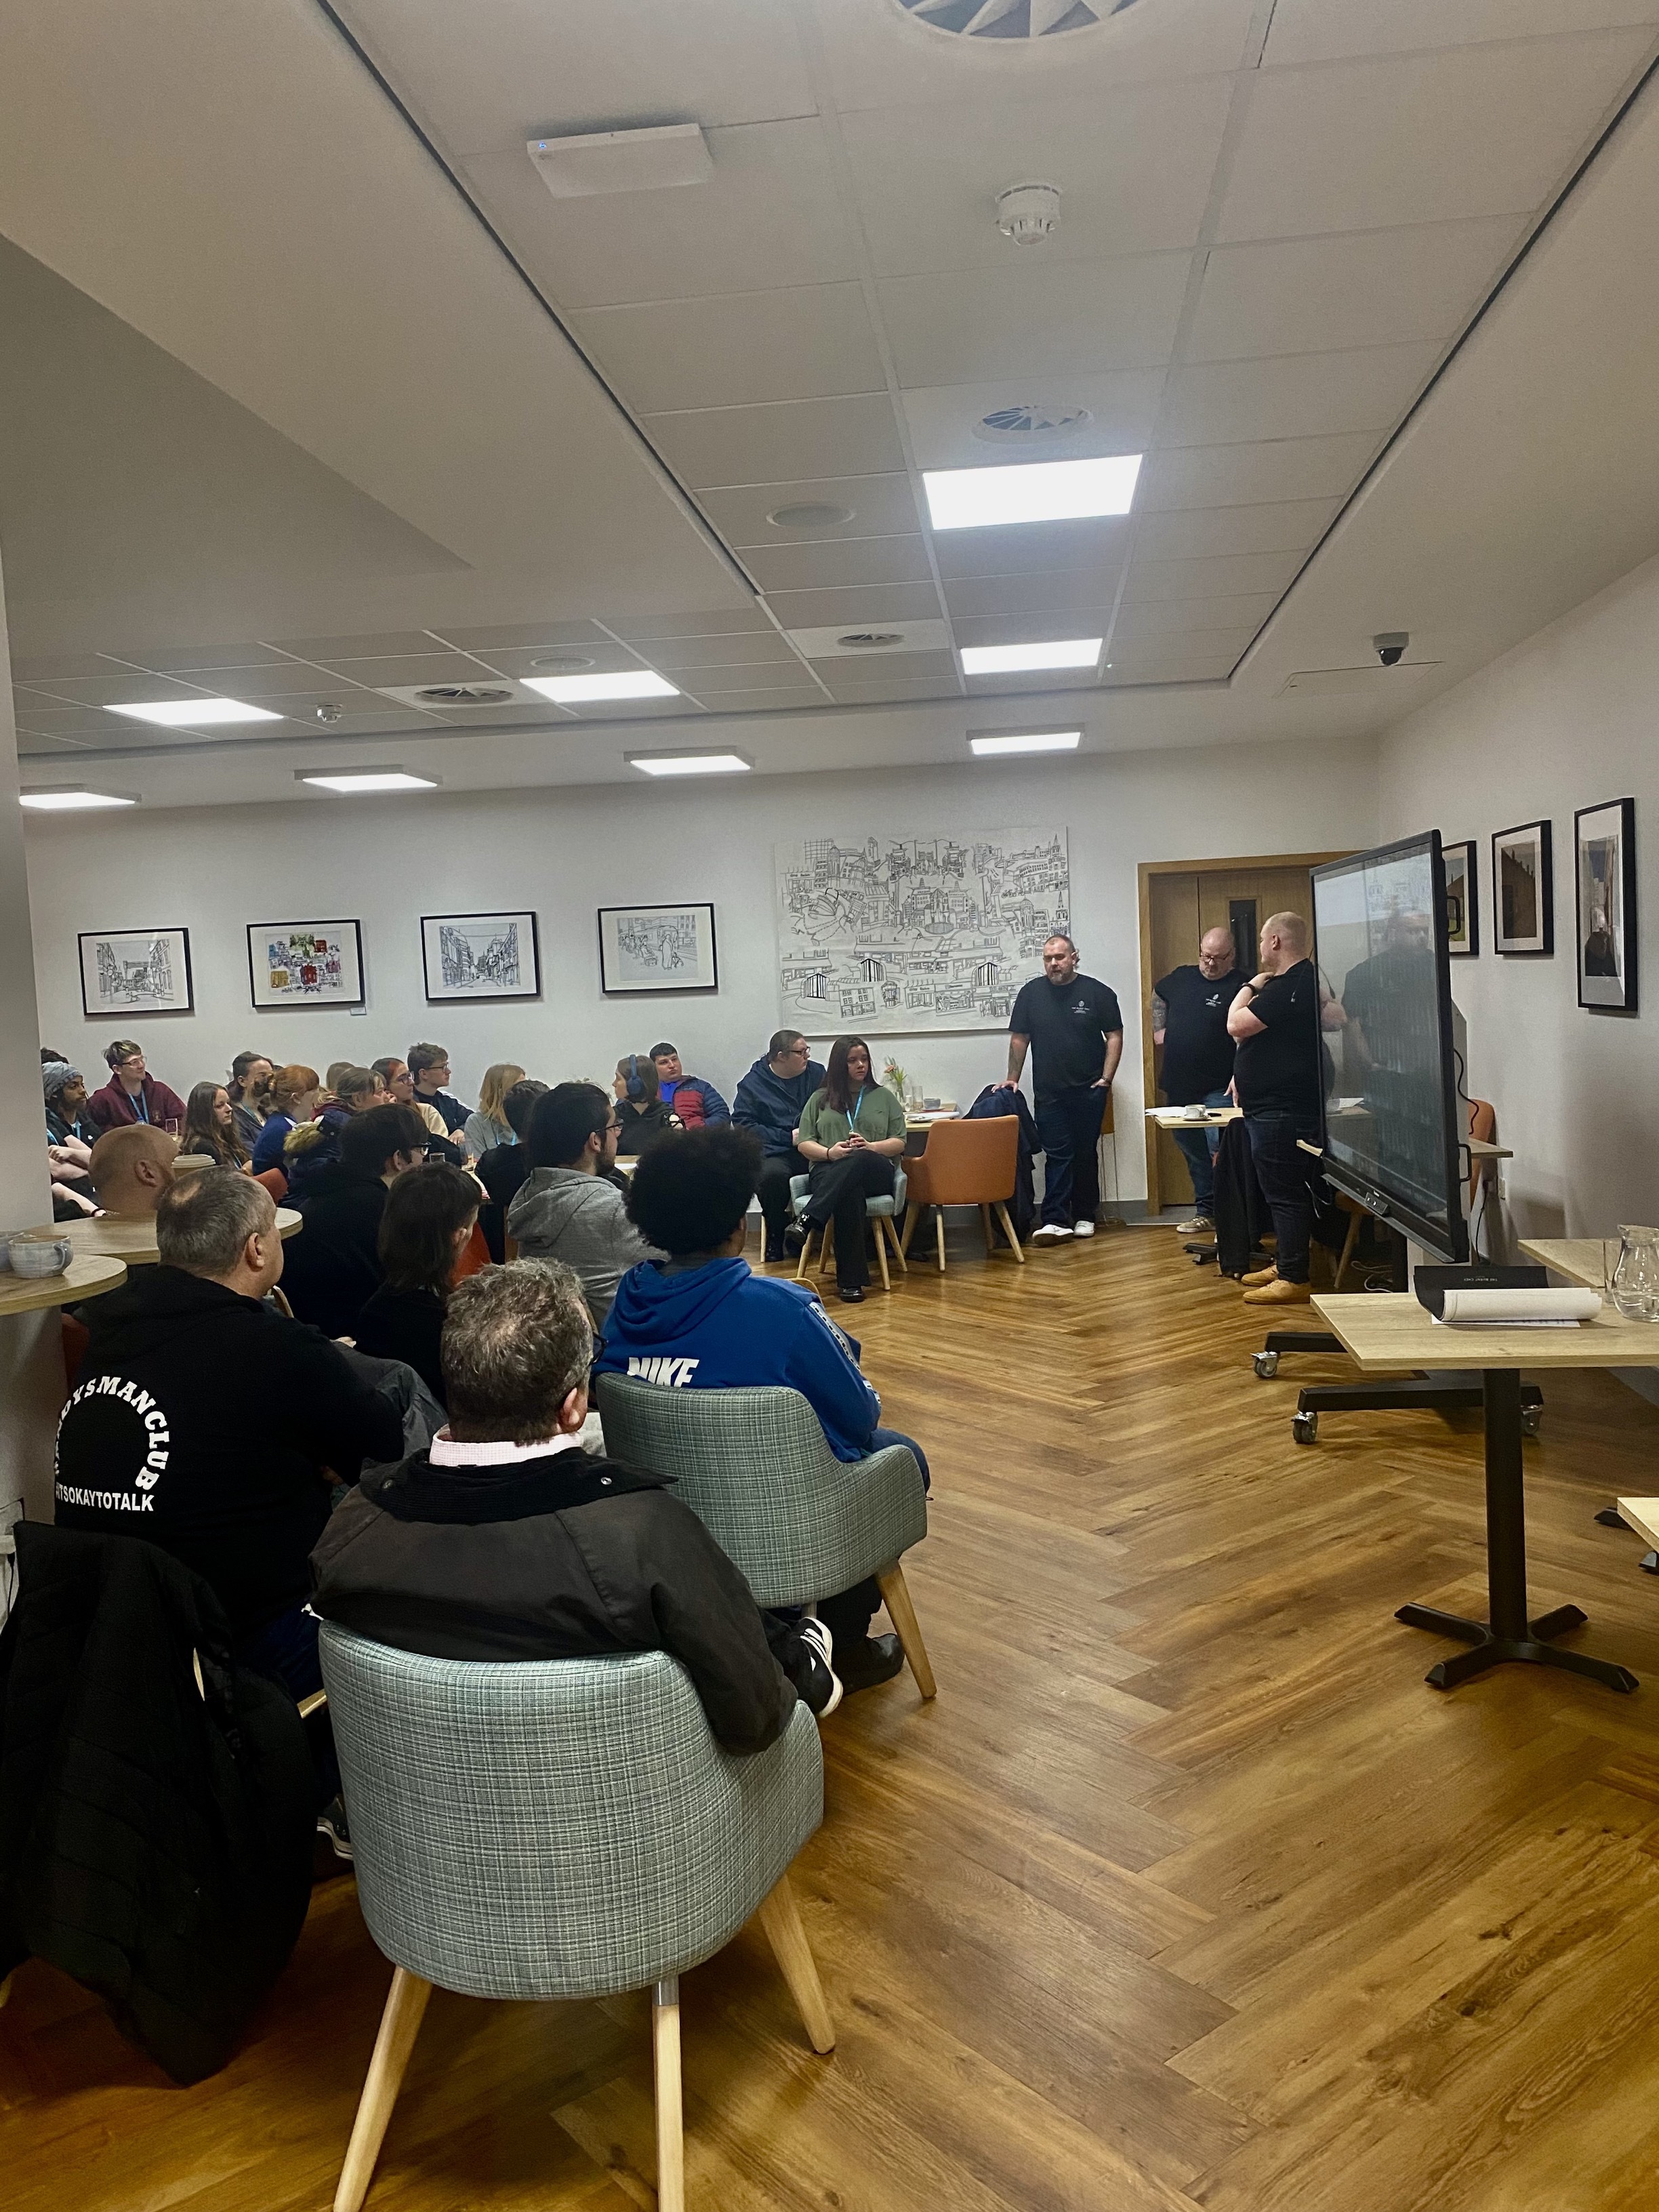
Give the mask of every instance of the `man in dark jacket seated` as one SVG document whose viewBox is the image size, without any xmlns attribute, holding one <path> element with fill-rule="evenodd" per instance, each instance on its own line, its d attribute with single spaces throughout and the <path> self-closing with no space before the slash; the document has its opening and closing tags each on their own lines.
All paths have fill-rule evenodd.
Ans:
<svg viewBox="0 0 1659 2212">
<path fill-rule="evenodd" d="M 445 1658 L 510 1662 L 660 1649 L 685 1667 L 718 1741 L 738 1755 L 761 1752 L 780 1736 L 799 1694 L 816 1713 L 832 1711 L 841 1698 L 828 1632 L 817 1621 L 787 1624 L 760 1613 L 743 1577 L 700 1519 L 658 1477 L 580 1449 L 594 1340 L 579 1279 L 558 1262 L 524 1261 L 483 1272 L 459 1284 L 448 1301 L 441 1347 L 450 1423 L 426 1449 L 393 1468 L 374 1471 L 333 1516 L 312 1555 L 314 1611 L 380 1643 Z"/>
<path fill-rule="evenodd" d="M 428 1133 L 414 1108 L 392 1104 L 375 1107 L 353 1116 L 339 1132 L 339 1158 L 318 1172 L 300 1209 L 304 1224 L 289 1255 L 284 1288 L 295 1316 L 333 1336 L 352 1336 L 363 1307 L 383 1281 L 377 1243 L 387 1188 L 398 1175 L 423 1164 Z"/>
<path fill-rule="evenodd" d="M 315 1651 L 316 1623 L 302 1611 L 310 1588 L 307 1558 L 330 1516 L 330 1472 L 351 1482 L 364 1460 L 395 1461 L 403 1452 L 402 1421 L 391 1402 L 359 1378 L 338 1346 L 261 1302 L 283 1273 L 284 1252 L 269 1192 L 237 1170 L 215 1166 L 172 1183 L 155 1215 L 161 1264 L 135 1268 L 125 1286 L 83 1308 L 90 1342 L 58 1430 L 55 1518 L 59 1526 L 145 1538 L 179 1559 L 209 1583 L 224 1609 L 236 1658 L 279 1679 L 296 1700 L 321 1686 Z"/>
<path fill-rule="evenodd" d="M 797 1149 L 795 1139 L 803 1108 L 825 1079 L 825 1067 L 813 1059 L 805 1035 L 786 1028 L 773 1034 L 766 1057 L 757 1060 L 738 1084 L 732 1111 L 732 1122 L 757 1132 L 764 1153 L 756 1180 L 764 1224 L 763 1256 L 768 1264 L 783 1260 L 791 1177 L 809 1173 L 809 1164 Z"/>
</svg>

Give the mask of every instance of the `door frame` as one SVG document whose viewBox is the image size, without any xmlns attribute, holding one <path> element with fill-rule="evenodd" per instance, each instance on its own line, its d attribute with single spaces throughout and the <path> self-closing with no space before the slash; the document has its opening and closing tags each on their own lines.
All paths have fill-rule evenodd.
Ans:
<svg viewBox="0 0 1659 2212">
<path fill-rule="evenodd" d="M 1141 1022 L 1144 1103 L 1150 1110 L 1156 1103 L 1155 1057 L 1151 1017 L 1152 962 L 1151 886 L 1153 877 L 1191 873 L 1198 875 L 1239 870 L 1313 867 L 1350 857 L 1356 847 L 1334 850 L 1264 855 L 1215 855 L 1205 858 L 1160 860 L 1138 863 L 1139 948 L 1141 980 Z M 1154 1217 L 1163 1210 L 1156 1126 L 1148 1115 L 1144 1121 L 1148 1214 Z"/>
</svg>

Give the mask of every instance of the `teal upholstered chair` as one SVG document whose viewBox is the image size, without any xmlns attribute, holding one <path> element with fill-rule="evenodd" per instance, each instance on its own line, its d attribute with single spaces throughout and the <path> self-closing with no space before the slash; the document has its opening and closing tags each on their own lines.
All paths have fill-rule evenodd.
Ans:
<svg viewBox="0 0 1659 2212">
<path fill-rule="evenodd" d="M 823 1772 L 816 1723 L 801 1705 L 777 1743 L 750 1759 L 729 1756 L 716 1745 L 690 1681 L 677 1662 L 659 1652 L 521 1663 L 457 1662 L 408 1654 L 325 1623 L 319 1647 L 351 1827 L 361 1905 L 372 1937 L 396 1967 L 335 2200 L 336 2212 L 357 2212 L 365 2195 L 432 1986 L 492 1999 L 588 1999 L 652 1985 L 660 2212 L 684 2212 L 678 1975 L 717 1952 L 757 1911 L 817 2051 L 833 2047 L 834 2031 L 787 1879 L 787 1867 L 822 1819 Z"/>
<path fill-rule="evenodd" d="M 866 1200 L 866 1214 L 874 1225 L 876 1249 L 884 1289 L 890 1292 L 891 1284 L 888 1261 L 888 1244 L 902 1273 L 908 1274 L 908 1259 L 898 1237 L 895 1219 L 906 1205 L 907 1179 L 902 1165 L 896 1167 L 893 1193 L 888 1195 L 872 1194 Z M 789 1181 L 791 1211 L 797 1223 L 803 1221 L 810 1186 L 810 1176 L 795 1176 Z M 834 1222 L 826 1224 L 821 1237 L 820 1275 L 828 1273 L 833 1255 Z M 804 1279 L 811 1258 L 815 1229 L 809 1229 L 799 1261 L 796 1279 Z"/>
<path fill-rule="evenodd" d="M 875 1577 L 922 1697 L 936 1695 L 934 1679 L 902 1571 L 902 1554 L 927 1535 L 927 1496 L 919 1467 L 908 1448 L 892 1445 L 852 1463 L 836 1459 L 806 1398 L 791 1389 L 680 1389 L 610 1374 L 598 1377 L 598 1401 L 609 1453 L 620 1460 L 677 1478 L 677 1494 L 696 1512 L 745 1577 L 760 1606 L 798 1607 Z"/>
</svg>

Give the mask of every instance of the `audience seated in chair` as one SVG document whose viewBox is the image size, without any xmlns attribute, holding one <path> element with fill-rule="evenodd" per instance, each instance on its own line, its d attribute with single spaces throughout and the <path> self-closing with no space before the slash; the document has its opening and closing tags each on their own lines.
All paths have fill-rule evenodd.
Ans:
<svg viewBox="0 0 1659 2212">
<path fill-rule="evenodd" d="M 499 1262 L 507 1256 L 502 1244 L 507 1210 L 533 1170 L 526 1143 L 531 1116 L 538 1102 L 547 1094 L 550 1085 L 532 1078 L 515 1082 L 502 1097 L 502 1111 L 517 1139 L 514 1144 L 495 1146 L 480 1158 L 474 1170 L 491 1204 L 480 1217 L 489 1241 L 492 1258 Z"/>
<path fill-rule="evenodd" d="M 162 1195 L 173 1182 L 173 1162 L 179 1151 L 178 1139 L 161 1130 L 141 1124 L 108 1129 L 91 1149 L 88 1174 L 99 1206 L 104 1212 L 116 1217 L 137 1218 L 155 1215 Z"/>
<path fill-rule="evenodd" d="M 255 1175 L 274 1170 L 283 1172 L 283 1151 L 286 1139 L 298 1124 L 310 1120 L 320 1096 L 320 1079 L 315 1069 L 301 1063 L 289 1063 L 277 1068 L 271 1079 L 267 1095 L 267 1115 L 250 1158 Z"/>
<path fill-rule="evenodd" d="M 810 1185 L 803 1218 L 805 1224 L 823 1229 L 833 1220 L 838 1293 L 843 1303 L 862 1303 L 869 1274 L 866 1254 L 866 1200 L 893 1195 L 897 1161 L 903 1152 L 908 1127 L 902 1103 L 875 1079 L 868 1043 L 860 1037 L 842 1036 L 833 1043 L 823 1085 L 808 1099 L 800 1116 L 797 1149 L 810 1165 Z"/>
<path fill-rule="evenodd" d="M 463 1143 L 476 1163 L 495 1148 L 516 1146 L 519 1139 L 503 1109 L 506 1093 L 524 1078 L 525 1069 L 514 1063 L 495 1063 L 487 1068 L 480 1085 L 477 1108 L 467 1117 L 463 1127 Z"/>
<path fill-rule="evenodd" d="M 426 1132 L 418 1116 L 406 1106 L 382 1105 L 352 1117 L 340 1134 L 340 1158 L 320 1170 L 301 1207 L 304 1224 L 289 1255 L 285 1289 L 297 1318 L 311 1322 L 331 1336 L 352 1336 L 363 1308 L 382 1282 L 378 1238 L 388 1187 L 398 1176 L 424 1165 Z"/>
<path fill-rule="evenodd" d="M 574 1268 L 581 1281 L 595 1327 L 603 1328 L 618 1283 L 628 1269 L 656 1255 L 629 1221 L 621 1192 L 609 1178 L 617 1155 L 618 1125 L 612 1103 L 595 1084 L 569 1083 L 556 1086 L 537 1103 L 531 1114 L 526 1146 L 532 1170 L 508 1208 L 507 1228 L 521 1257 L 556 1260 Z"/>
<path fill-rule="evenodd" d="M 250 1158 L 263 1130 L 274 1071 L 272 1060 L 262 1054 L 250 1051 L 238 1054 L 234 1059 L 226 1088 L 246 1152 Z"/>
<path fill-rule="evenodd" d="M 89 1149 L 102 1132 L 88 1115 L 86 1084 L 80 1070 L 70 1062 L 55 1060 L 42 1062 L 42 1084 L 48 1141 L 59 1146 L 73 1141 Z"/>
<path fill-rule="evenodd" d="M 696 1516 L 655 1477 L 580 1449 L 593 1341 L 580 1279 L 559 1264 L 521 1261 L 468 1279 L 451 1296 L 441 1341 L 450 1422 L 428 1447 L 394 1468 L 373 1470 L 334 1514 L 313 1553 L 315 1612 L 380 1643 L 446 1659 L 514 1662 L 662 1650 L 685 1667 L 719 1742 L 738 1755 L 763 1752 L 784 1731 L 799 1692 L 816 1712 L 832 1710 L 840 1694 L 817 1623 L 786 1624 L 760 1613 L 744 1580 Z"/>
<path fill-rule="evenodd" d="M 450 1136 L 459 1138 L 471 1109 L 443 1087 L 451 1078 L 449 1054 L 441 1045 L 424 1042 L 410 1046 L 406 1062 L 412 1082 L 414 1103 L 418 1107 L 428 1105 L 435 1109 Z"/>
<path fill-rule="evenodd" d="M 685 1075 L 678 1048 L 667 1042 L 653 1046 L 650 1057 L 656 1073 L 660 1100 L 675 1114 L 684 1127 L 718 1126 L 731 1121 L 731 1109 L 718 1090 L 705 1079 Z"/>
<path fill-rule="evenodd" d="M 314 1119 L 299 1121 L 284 1139 L 281 1164 L 296 1204 L 310 1194 L 323 1170 L 339 1158 L 341 1133 L 354 1117 L 388 1103 L 383 1079 L 372 1069 L 349 1063 L 331 1067 L 327 1076 L 333 1103 L 325 1104 Z"/>
<path fill-rule="evenodd" d="M 241 1169 L 247 1166 L 250 1156 L 226 1085 L 209 1080 L 195 1085 L 189 1094 L 179 1146 L 181 1152 L 210 1159 L 214 1164 Z"/>
<path fill-rule="evenodd" d="M 738 1085 L 732 1108 L 732 1121 L 757 1133 L 763 1150 L 757 1188 L 764 1224 L 763 1257 L 769 1264 L 785 1258 L 785 1229 L 789 1210 L 791 1178 L 810 1173 L 810 1164 L 795 1147 L 799 1119 L 807 1102 L 823 1083 L 826 1069 L 812 1059 L 804 1034 L 782 1029 L 773 1035 L 767 1056 L 755 1062 Z"/>
<path fill-rule="evenodd" d="M 911 1439 L 880 1426 L 880 1398 L 858 1370 L 856 1345 L 838 1328 L 812 1291 L 791 1280 L 755 1275 L 743 1257 L 747 1214 L 763 1157 L 753 1133 L 728 1127 L 665 1137 L 641 1159 L 628 1195 L 628 1208 L 641 1233 L 670 1256 L 637 1266 L 622 1282 L 605 1326 L 605 1344 L 595 1369 L 678 1388 L 725 1389 L 781 1384 L 808 1400 L 837 1459 L 852 1462 L 893 1443 L 906 1445 L 927 1478 L 926 1456 Z M 835 1636 L 837 1669 L 849 1690 L 891 1678 L 903 1664 L 897 1637 L 868 1638 L 869 1624 L 882 1599 L 873 1578 L 845 1592 L 821 1596 L 817 1609 Z"/>
<path fill-rule="evenodd" d="M 112 1072 L 108 1084 L 87 1099 L 87 1117 L 101 1130 L 142 1123 L 165 1129 L 170 1122 L 175 1135 L 184 1119 L 185 1105 L 173 1091 L 147 1073 L 143 1048 L 134 1041 L 118 1040 L 107 1046 L 103 1057 Z"/>
<path fill-rule="evenodd" d="M 296 1700 L 321 1686 L 315 1656 L 316 1622 L 301 1612 L 308 1592 L 307 1557 L 330 1515 L 327 1471 L 353 1481 L 363 1459 L 397 1460 L 403 1449 L 402 1422 L 388 1401 L 359 1380 L 341 1349 L 262 1302 L 283 1273 L 284 1253 L 270 1194 L 238 1170 L 211 1167 L 171 1185 L 155 1214 L 160 1264 L 132 1269 L 125 1285 L 85 1305 L 90 1343 L 58 1425 L 55 1502 L 58 1526 L 142 1537 L 170 1553 L 210 1583 L 224 1610 L 237 1657 L 283 1681 Z"/>
<path fill-rule="evenodd" d="M 429 1100 L 416 1097 L 414 1077 L 406 1063 L 392 1055 L 374 1060 L 370 1066 L 382 1079 L 389 1103 L 410 1105 L 419 1114 L 429 1133 L 428 1158 L 441 1158 L 458 1167 L 466 1164 L 465 1146 L 459 1141 L 450 1141 L 446 1117 Z"/>
<path fill-rule="evenodd" d="M 389 1186 L 377 1238 L 383 1280 L 363 1308 L 354 1334 L 357 1350 L 374 1357 L 400 1360 L 415 1369 L 441 1406 L 445 1401 L 440 1351 L 446 1308 L 479 1211 L 479 1188 L 471 1174 L 439 1162 L 416 1174 L 401 1175 Z"/>
<path fill-rule="evenodd" d="M 660 1097 L 654 1064 L 647 1055 L 629 1054 L 617 1063 L 613 1083 L 618 1126 L 617 1152 L 625 1157 L 634 1157 L 665 1131 L 683 1128 L 684 1123 Z"/>
</svg>

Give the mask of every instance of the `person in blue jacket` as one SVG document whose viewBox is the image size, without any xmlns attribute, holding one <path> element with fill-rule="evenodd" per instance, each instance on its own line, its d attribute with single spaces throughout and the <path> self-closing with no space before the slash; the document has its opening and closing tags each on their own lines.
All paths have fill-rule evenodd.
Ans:
<svg viewBox="0 0 1659 2212">
<path fill-rule="evenodd" d="M 731 1109 L 720 1091 L 706 1079 L 685 1075 L 678 1048 L 665 1042 L 653 1045 L 650 1056 L 656 1070 L 659 1098 L 678 1116 L 685 1127 L 722 1125 L 731 1121 Z"/>
<path fill-rule="evenodd" d="M 894 1443 L 907 1446 L 927 1480 L 926 1456 L 911 1439 L 880 1425 L 880 1399 L 858 1368 L 858 1346 L 835 1324 L 812 1290 L 791 1279 L 756 1276 L 742 1256 L 748 1212 L 763 1157 L 755 1133 L 728 1126 L 665 1134 L 641 1157 L 628 1191 L 628 1213 L 643 1236 L 669 1258 L 639 1264 L 623 1278 L 605 1325 L 605 1347 L 593 1369 L 678 1388 L 789 1387 L 807 1398 L 836 1457 L 850 1462 Z M 892 1678 L 904 1663 L 896 1636 L 869 1637 L 870 1621 L 882 1600 L 872 1579 L 817 1601 L 817 1615 L 832 1630 L 835 1670 L 848 1692 Z"/>
<path fill-rule="evenodd" d="M 784 1237 L 792 1176 L 808 1175 L 811 1165 L 796 1148 L 795 1139 L 803 1108 L 825 1079 L 825 1067 L 813 1060 L 803 1033 L 786 1028 L 773 1034 L 766 1057 L 755 1062 L 738 1086 L 731 1117 L 738 1127 L 754 1130 L 762 1140 L 763 1154 L 757 1186 L 764 1222 L 764 1259 L 769 1264 L 786 1257 Z"/>
</svg>

